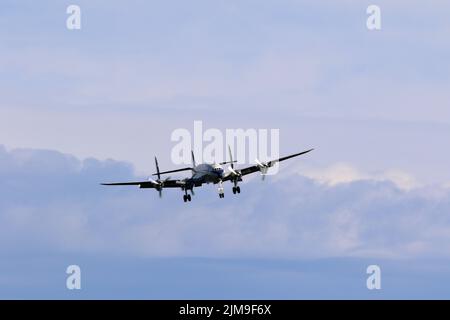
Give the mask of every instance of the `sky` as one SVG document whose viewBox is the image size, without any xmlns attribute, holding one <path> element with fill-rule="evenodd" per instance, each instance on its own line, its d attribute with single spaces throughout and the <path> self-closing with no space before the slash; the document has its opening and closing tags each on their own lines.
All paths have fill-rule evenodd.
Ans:
<svg viewBox="0 0 450 320">
<path fill-rule="evenodd" d="M 331 299 L 430 298 L 445 299 L 450 297 L 450 191 L 449 150 L 450 119 L 449 4 L 438 0 L 426 5 L 421 1 L 264 1 L 5 1 L 0 4 L 0 285 L 0 298 L 122 298 Z M 145 179 L 154 171 L 153 157 L 157 155 L 163 169 L 173 169 L 171 133 L 182 127 L 192 132 L 196 120 L 202 121 L 204 129 L 279 129 L 281 155 L 315 147 L 311 154 L 282 164 L 279 173 L 263 181 L 256 175 L 241 183 L 242 194 L 235 196 L 227 183 L 225 199 L 219 199 L 214 185 L 198 189 L 191 204 L 184 204 L 179 190 L 164 190 L 161 200 L 153 190 L 100 187 L 99 182 Z M 77 263 L 82 269 L 82 290 L 66 290 L 66 266 Z M 372 3 L 381 7 L 382 30 L 370 31 L 366 28 L 367 8 Z M 82 30 L 66 29 L 66 7 L 71 4 L 80 5 Z M 366 268 L 374 263 L 382 269 L 382 290 L 368 290 Z"/>
</svg>

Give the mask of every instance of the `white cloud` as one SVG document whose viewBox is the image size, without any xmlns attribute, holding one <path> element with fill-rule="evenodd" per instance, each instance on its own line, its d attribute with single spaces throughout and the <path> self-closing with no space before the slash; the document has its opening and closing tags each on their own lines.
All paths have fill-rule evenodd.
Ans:
<svg viewBox="0 0 450 320">
<path fill-rule="evenodd" d="M 0 252 L 52 251 L 115 254 L 128 254 L 140 256 L 263 257 L 303 258 L 308 257 L 384 257 L 397 258 L 421 256 L 444 256 L 450 253 L 450 219 L 446 216 L 450 209 L 450 193 L 442 189 L 423 192 L 423 188 L 411 188 L 410 176 L 389 172 L 377 175 L 364 174 L 348 165 L 338 165 L 305 176 L 288 174 L 270 177 L 263 183 L 257 178 L 241 185 L 242 193 L 237 196 L 230 194 L 231 185 L 226 184 L 226 199 L 219 199 L 212 185 L 197 190 L 193 202 L 186 204 L 181 201 L 181 192 L 177 190 L 164 190 L 164 198 L 159 200 L 155 191 L 132 188 L 106 188 L 98 185 L 102 180 L 134 180 L 131 167 L 114 161 L 100 162 L 91 159 L 83 162 L 54 152 L 0 150 L 0 191 L 5 199 L 0 205 Z M 27 154 L 27 162 L 16 153 Z"/>
<path fill-rule="evenodd" d="M 322 168 L 307 168 L 301 167 L 300 173 L 305 176 L 330 186 L 335 186 L 344 183 L 349 183 L 363 180 L 384 181 L 389 181 L 394 183 L 399 188 L 405 190 L 411 190 L 420 187 L 419 182 L 411 175 L 400 170 L 392 169 L 376 173 L 370 173 L 364 172 L 347 163 L 337 163 L 330 166 Z"/>
</svg>

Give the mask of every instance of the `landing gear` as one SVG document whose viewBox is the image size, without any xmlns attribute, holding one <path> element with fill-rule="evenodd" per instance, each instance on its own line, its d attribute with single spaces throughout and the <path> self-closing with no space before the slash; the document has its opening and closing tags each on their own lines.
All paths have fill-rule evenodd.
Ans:
<svg viewBox="0 0 450 320">
<path fill-rule="evenodd" d="M 185 190 L 185 195 L 183 195 L 183 198 L 184 202 L 191 201 L 191 195 L 189 194 L 187 194 L 187 190 Z"/>
<path fill-rule="evenodd" d="M 237 180 L 239 179 L 237 178 L 233 180 L 234 185 L 232 189 L 233 193 L 233 194 L 240 193 L 240 187 L 238 185 L 238 181 L 242 181 L 242 178 L 241 180 Z"/>
<path fill-rule="evenodd" d="M 224 190 L 222 181 L 220 181 L 219 184 L 218 188 L 219 198 L 224 198 Z"/>
</svg>

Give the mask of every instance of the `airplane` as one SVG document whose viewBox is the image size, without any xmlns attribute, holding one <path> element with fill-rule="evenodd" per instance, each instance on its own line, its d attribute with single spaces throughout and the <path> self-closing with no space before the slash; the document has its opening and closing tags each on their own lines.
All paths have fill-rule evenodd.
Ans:
<svg viewBox="0 0 450 320">
<path fill-rule="evenodd" d="M 315 149 L 310 149 L 299 153 L 293 154 L 280 158 L 266 162 L 261 162 L 257 159 L 255 160 L 256 164 L 242 169 L 235 169 L 234 165 L 237 161 L 233 159 L 230 146 L 228 146 L 230 160 L 224 162 L 212 164 L 203 163 L 198 165 L 196 164 L 193 151 L 191 151 L 192 161 L 192 166 L 174 170 L 160 172 L 157 158 L 155 157 L 156 172 L 152 176 L 158 176 L 156 180 L 150 178 L 146 181 L 110 183 L 103 183 L 100 185 L 111 186 L 122 186 L 135 185 L 142 189 L 152 188 L 158 191 L 160 199 L 164 188 L 180 188 L 184 193 L 183 198 L 184 202 L 190 202 L 194 193 L 194 188 L 199 187 L 206 183 L 218 184 L 218 188 L 219 198 L 224 198 L 224 193 L 223 182 L 230 181 L 233 185 L 232 190 L 233 194 L 239 194 L 241 190 L 238 183 L 242 181 L 243 176 L 259 171 L 262 175 L 263 180 L 269 168 L 279 162 L 308 153 Z M 172 179 L 169 177 L 161 180 L 161 175 L 183 171 L 191 171 L 193 175 L 189 178 L 179 179 Z M 229 172 L 225 173 L 222 165 L 229 164 L 228 168 Z M 189 190 L 191 194 L 187 194 Z"/>
</svg>

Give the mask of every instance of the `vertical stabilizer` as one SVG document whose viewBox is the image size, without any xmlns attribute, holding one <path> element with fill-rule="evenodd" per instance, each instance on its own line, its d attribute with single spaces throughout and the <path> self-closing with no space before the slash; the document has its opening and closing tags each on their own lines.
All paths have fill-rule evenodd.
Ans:
<svg viewBox="0 0 450 320">
<path fill-rule="evenodd" d="M 194 154 L 192 150 L 191 149 L 192 163 L 193 168 L 197 167 L 196 166 L 196 164 Z"/>
</svg>

